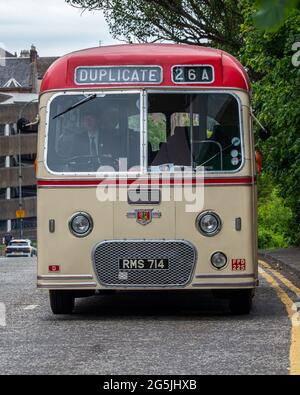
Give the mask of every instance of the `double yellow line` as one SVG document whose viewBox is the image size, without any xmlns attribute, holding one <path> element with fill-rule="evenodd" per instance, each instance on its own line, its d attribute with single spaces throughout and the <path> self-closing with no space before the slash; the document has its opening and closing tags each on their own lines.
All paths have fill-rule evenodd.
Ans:
<svg viewBox="0 0 300 395">
<path fill-rule="evenodd" d="M 280 299 L 285 306 L 292 325 L 291 336 L 290 359 L 290 375 L 300 375 L 300 315 L 295 308 L 295 303 L 279 284 L 278 280 L 283 284 L 300 299 L 300 288 L 296 287 L 294 284 L 281 274 L 275 270 L 268 264 L 265 262 L 260 260 L 259 263 L 260 266 L 259 271 L 261 276 L 273 287 L 277 294 Z"/>
</svg>

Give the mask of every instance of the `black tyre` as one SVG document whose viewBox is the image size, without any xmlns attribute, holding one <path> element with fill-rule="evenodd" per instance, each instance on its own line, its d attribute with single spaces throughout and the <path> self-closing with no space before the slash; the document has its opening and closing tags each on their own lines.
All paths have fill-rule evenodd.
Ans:
<svg viewBox="0 0 300 395">
<path fill-rule="evenodd" d="M 229 298 L 229 305 L 231 313 L 235 315 L 246 315 L 250 313 L 252 308 L 252 304 L 253 298 L 254 295 L 253 290 L 239 290 L 237 291 L 232 291 Z"/>
<path fill-rule="evenodd" d="M 52 290 L 49 293 L 50 303 L 51 309 L 54 314 L 70 314 L 73 312 L 75 305 L 75 298 L 74 293 L 70 291 Z"/>
</svg>

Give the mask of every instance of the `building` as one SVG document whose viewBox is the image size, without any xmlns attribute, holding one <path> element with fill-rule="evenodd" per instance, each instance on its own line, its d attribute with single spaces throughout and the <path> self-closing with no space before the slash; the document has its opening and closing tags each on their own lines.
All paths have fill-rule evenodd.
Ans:
<svg viewBox="0 0 300 395">
<path fill-rule="evenodd" d="M 38 97 L 39 87 L 44 74 L 48 68 L 57 58 L 51 57 L 39 57 L 35 47 L 31 46 L 30 51 L 22 50 L 19 56 L 0 49 L 0 241 L 6 232 L 10 232 L 15 236 L 29 237 L 35 240 L 36 230 L 36 184 L 34 170 L 34 163 L 36 152 L 37 135 L 35 130 L 19 134 L 17 128 L 17 119 L 24 118 L 32 121 L 36 118 L 38 111 Z M 21 219 L 16 217 L 20 214 L 20 209 L 24 210 L 25 217 Z"/>
</svg>

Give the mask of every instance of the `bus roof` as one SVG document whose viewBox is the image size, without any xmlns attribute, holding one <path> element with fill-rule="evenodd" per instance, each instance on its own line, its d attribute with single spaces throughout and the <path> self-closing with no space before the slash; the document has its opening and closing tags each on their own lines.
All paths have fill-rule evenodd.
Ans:
<svg viewBox="0 0 300 395">
<path fill-rule="evenodd" d="M 229 88 L 240 89 L 250 91 L 250 83 L 246 72 L 242 65 L 231 55 L 221 50 L 198 46 L 179 44 L 125 44 L 92 48 L 71 53 L 60 58 L 51 65 L 44 77 L 41 87 L 41 93 L 51 90 L 78 89 L 95 88 L 100 86 L 96 83 L 82 84 L 78 85 L 75 80 L 76 69 L 82 67 L 111 66 L 160 66 L 163 70 L 163 79 L 155 85 L 162 87 L 170 87 L 179 86 L 172 80 L 172 68 L 177 65 L 201 65 L 212 66 L 214 70 L 214 78 L 211 82 L 204 85 L 200 83 L 196 84 L 185 83 L 184 86 L 201 86 L 205 88 Z M 113 87 L 108 83 L 101 84 L 101 88 Z M 114 84 L 114 87 L 123 87 L 124 83 Z M 140 83 L 138 86 L 148 86 L 149 84 Z M 131 84 L 126 84 L 127 88 Z M 137 83 L 132 85 L 137 87 Z"/>
</svg>

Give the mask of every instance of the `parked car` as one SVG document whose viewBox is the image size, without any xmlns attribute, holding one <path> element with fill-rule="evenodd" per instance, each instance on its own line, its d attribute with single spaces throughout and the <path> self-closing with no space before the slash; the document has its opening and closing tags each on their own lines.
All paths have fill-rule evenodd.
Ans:
<svg viewBox="0 0 300 395">
<path fill-rule="evenodd" d="M 5 256 L 8 257 L 32 257 L 37 255 L 37 251 L 35 247 L 33 246 L 31 240 L 25 239 L 13 239 L 15 240 L 11 240 L 6 248 L 5 252 Z"/>
</svg>

